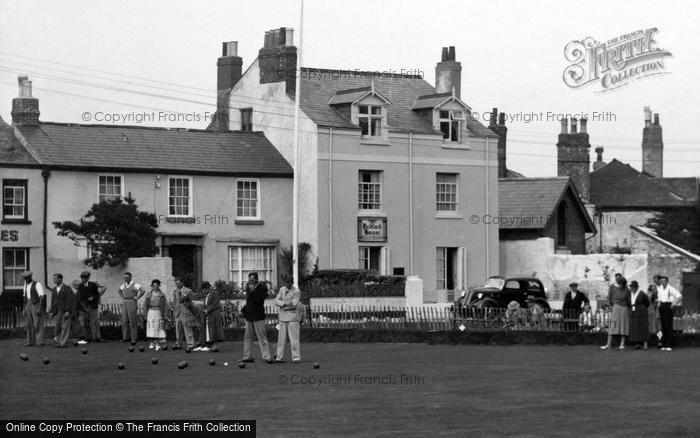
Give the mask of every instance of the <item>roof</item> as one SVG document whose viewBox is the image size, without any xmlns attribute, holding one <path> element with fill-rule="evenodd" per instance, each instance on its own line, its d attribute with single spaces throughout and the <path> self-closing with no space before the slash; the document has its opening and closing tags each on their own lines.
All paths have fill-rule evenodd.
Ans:
<svg viewBox="0 0 700 438">
<path fill-rule="evenodd" d="M 407 133 L 438 134 L 429 123 L 411 108 L 415 100 L 421 96 L 434 95 L 436 90 L 420 76 L 412 75 L 386 74 L 375 72 L 333 70 L 303 67 L 300 80 L 301 110 L 318 125 L 324 127 L 360 129 L 332 107 L 329 102 L 337 103 L 343 92 L 350 90 L 357 92 L 374 84 L 374 89 L 392 103 L 387 120 L 390 131 Z M 477 121 L 468 117 L 467 128 L 473 135 L 497 137 L 494 133 Z"/>
<path fill-rule="evenodd" d="M 23 147 L 19 140 L 15 137 L 13 127 L 7 124 L 0 116 L 0 163 L 7 163 L 15 165 L 36 165 L 38 162 L 25 147 Z"/>
<path fill-rule="evenodd" d="M 548 225 L 550 218 L 554 217 L 557 207 L 568 191 L 572 192 L 573 198 L 577 200 L 576 206 L 579 212 L 583 217 L 587 227 L 585 232 L 595 232 L 595 227 L 583 204 L 580 200 L 578 193 L 568 177 L 548 177 L 544 178 L 505 178 L 499 179 L 499 218 L 507 218 L 499 222 L 499 229 L 543 229 Z"/>
<path fill-rule="evenodd" d="M 506 178 L 524 178 L 526 177 L 522 174 L 518 172 L 508 168 L 506 168 Z"/>
<path fill-rule="evenodd" d="M 55 168 L 85 168 L 102 171 L 113 169 L 123 171 L 165 171 L 181 173 L 269 176 L 292 177 L 292 168 L 262 133 L 252 133 L 236 131 L 220 132 L 127 126 L 44 123 L 36 125 L 18 125 L 17 128 L 36 155 L 38 164 Z"/>
<path fill-rule="evenodd" d="M 639 233 L 676 252 L 684 256 L 692 259 L 697 262 L 700 262 L 700 255 L 695 254 L 664 239 L 658 236 L 654 230 L 650 228 L 645 227 L 636 225 L 631 225 L 630 228 Z"/>
<path fill-rule="evenodd" d="M 692 205 L 697 200 L 697 188 L 692 185 L 698 181 L 694 178 L 657 178 L 646 175 L 627 164 L 614 159 L 606 165 L 590 173 L 590 202 L 600 208 L 657 208 L 680 207 Z"/>
</svg>

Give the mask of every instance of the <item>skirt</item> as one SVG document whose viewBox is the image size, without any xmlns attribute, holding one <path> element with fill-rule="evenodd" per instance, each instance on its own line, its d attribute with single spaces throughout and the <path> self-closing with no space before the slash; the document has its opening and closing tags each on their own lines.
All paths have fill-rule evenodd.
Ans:
<svg viewBox="0 0 700 438">
<path fill-rule="evenodd" d="M 146 335 L 149 338 L 153 338 L 164 339 L 166 335 L 164 328 L 165 321 L 162 318 L 160 309 L 154 309 L 152 308 L 148 310 L 146 325 L 147 328 Z"/>
<path fill-rule="evenodd" d="M 649 337 L 649 320 L 648 313 L 645 311 L 630 312 L 629 343 L 640 343 L 647 342 Z"/>
<path fill-rule="evenodd" d="M 620 335 L 627 336 L 629 333 L 629 309 L 627 306 L 623 306 L 616 304 L 613 307 L 611 317 L 609 334 L 614 335 Z"/>
</svg>

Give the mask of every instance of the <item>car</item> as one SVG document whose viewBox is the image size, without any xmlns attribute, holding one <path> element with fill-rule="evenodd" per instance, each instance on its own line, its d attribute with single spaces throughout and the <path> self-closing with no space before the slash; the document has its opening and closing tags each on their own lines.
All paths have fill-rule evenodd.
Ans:
<svg viewBox="0 0 700 438">
<path fill-rule="evenodd" d="M 544 287 L 542 283 L 538 278 L 531 276 L 510 276 L 496 275 L 488 278 L 483 287 L 471 289 L 468 293 L 457 307 L 460 308 L 482 309 L 495 308 L 507 308 L 509 303 L 513 301 L 517 302 L 521 308 L 533 310 L 538 307 L 540 311 L 549 311 L 550 307 L 547 301 Z"/>
</svg>

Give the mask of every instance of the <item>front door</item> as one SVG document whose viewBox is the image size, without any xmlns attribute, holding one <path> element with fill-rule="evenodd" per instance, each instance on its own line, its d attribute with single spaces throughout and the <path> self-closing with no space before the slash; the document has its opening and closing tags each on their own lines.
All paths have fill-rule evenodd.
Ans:
<svg viewBox="0 0 700 438">
<path fill-rule="evenodd" d="M 193 287 L 197 278 L 196 265 L 196 246 L 192 245 L 172 245 L 169 249 L 169 255 L 172 260 L 172 276 L 181 278 L 185 286 L 189 288 Z"/>
</svg>

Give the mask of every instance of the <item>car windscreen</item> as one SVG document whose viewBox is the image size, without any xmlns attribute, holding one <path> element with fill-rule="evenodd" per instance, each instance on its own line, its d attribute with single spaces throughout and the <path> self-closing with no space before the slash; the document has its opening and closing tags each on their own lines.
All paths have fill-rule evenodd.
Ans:
<svg viewBox="0 0 700 438">
<path fill-rule="evenodd" d="M 504 281 L 503 279 L 499 278 L 492 277 L 487 280 L 484 286 L 486 288 L 495 288 L 500 289 L 503 287 Z"/>
</svg>

